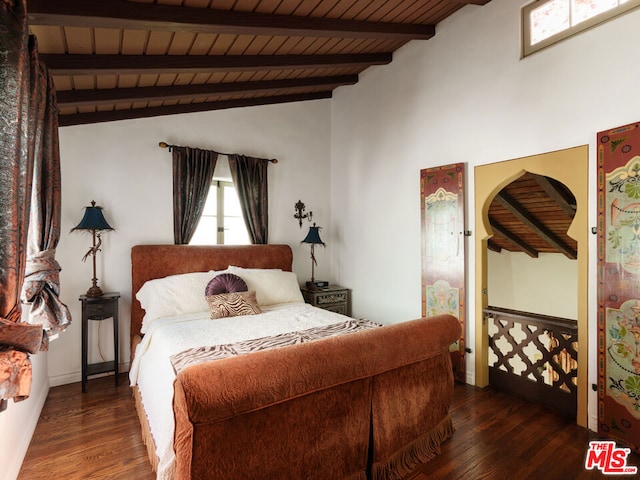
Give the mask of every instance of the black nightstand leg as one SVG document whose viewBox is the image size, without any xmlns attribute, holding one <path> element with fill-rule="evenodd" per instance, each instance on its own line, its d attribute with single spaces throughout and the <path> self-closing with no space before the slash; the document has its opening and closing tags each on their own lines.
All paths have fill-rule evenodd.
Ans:
<svg viewBox="0 0 640 480">
<path fill-rule="evenodd" d="M 118 325 L 119 327 L 118 310 L 116 306 L 113 317 L 113 325 L 114 347 L 114 367 L 115 385 L 118 386 L 119 382 L 119 342 Z"/>
<path fill-rule="evenodd" d="M 88 335 L 88 319 L 86 315 L 84 301 L 82 307 L 82 374 L 81 372 L 82 380 L 82 392 L 85 393 L 86 392 L 87 372 Z"/>
</svg>

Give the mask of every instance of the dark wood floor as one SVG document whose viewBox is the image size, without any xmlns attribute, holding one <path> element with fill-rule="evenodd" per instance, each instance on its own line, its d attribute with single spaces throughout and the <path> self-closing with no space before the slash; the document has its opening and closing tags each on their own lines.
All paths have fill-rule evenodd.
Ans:
<svg viewBox="0 0 640 480">
<path fill-rule="evenodd" d="M 585 471 L 584 463 L 589 441 L 596 438 L 594 434 L 544 408 L 490 389 L 478 390 L 470 386 L 456 385 L 452 413 L 456 433 L 443 445 L 441 455 L 408 476 L 405 480 L 447 479 L 464 480 L 492 480 L 511 479 L 559 480 L 607 478 L 598 471 Z M 80 383 L 51 388 L 18 480 L 57 479 L 108 479 L 145 480 L 155 478 L 148 463 L 126 376 L 122 375 L 119 387 L 115 387 L 113 377 L 93 379 L 87 384 L 87 393 L 82 394 Z M 629 465 L 640 466 L 640 457 L 633 455 L 628 460 Z"/>
<path fill-rule="evenodd" d="M 147 457 L 146 448 L 142 442 L 139 423 L 135 411 L 134 402 L 126 375 L 120 375 L 119 387 L 115 387 L 113 375 L 89 380 L 86 394 L 81 393 L 81 384 L 77 383 L 51 388 L 19 475 L 18 480 L 54 480 L 107 479 L 148 480 L 155 479 Z"/>
<path fill-rule="evenodd" d="M 596 434 L 578 426 L 571 420 L 560 416 L 543 407 L 530 403 L 519 398 L 490 389 L 480 390 L 470 386 L 456 385 L 452 410 L 455 433 L 442 447 L 441 454 L 430 462 L 421 466 L 405 480 L 447 479 L 466 480 L 525 480 L 555 480 L 611 478 L 596 470 L 587 471 L 584 467 L 589 441 L 598 439 Z M 640 457 L 633 455 L 628 459 L 628 465 L 640 466 Z"/>
</svg>

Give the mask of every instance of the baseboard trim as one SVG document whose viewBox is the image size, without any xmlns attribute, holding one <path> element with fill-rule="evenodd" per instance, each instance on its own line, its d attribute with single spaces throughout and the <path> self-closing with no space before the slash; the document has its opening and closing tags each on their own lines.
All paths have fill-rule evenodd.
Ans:
<svg viewBox="0 0 640 480">
<path fill-rule="evenodd" d="M 74 383 L 81 382 L 82 378 L 81 372 L 73 372 L 71 373 L 49 377 L 49 381 L 51 387 L 59 386 Z M 119 364 L 119 373 L 124 373 L 129 371 L 129 362 Z M 111 373 L 104 373 L 102 376 L 113 375 L 112 371 Z M 90 377 L 93 378 L 97 378 L 98 375 Z"/>
<path fill-rule="evenodd" d="M 32 407 L 33 411 L 26 417 L 25 422 L 20 430 L 23 434 L 13 437 L 11 451 L 12 451 L 11 460 L 0 469 L 5 472 L 0 474 L 0 479 L 12 480 L 18 477 L 23 462 L 26 455 L 39 420 L 40 416 L 48 395 L 49 387 L 42 389 L 38 397 L 31 397 L 26 401 L 30 401 L 34 404 Z M 9 401 L 8 411 L 3 413 L 5 415 L 12 415 L 11 409 L 20 408 L 19 404 L 14 405 Z"/>
</svg>

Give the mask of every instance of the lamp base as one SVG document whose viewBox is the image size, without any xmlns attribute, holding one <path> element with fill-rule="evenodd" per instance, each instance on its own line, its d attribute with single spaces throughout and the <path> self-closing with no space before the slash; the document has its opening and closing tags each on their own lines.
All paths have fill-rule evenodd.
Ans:
<svg viewBox="0 0 640 480">
<path fill-rule="evenodd" d="M 91 287 L 90 287 L 86 293 L 87 298 L 88 297 L 98 297 L 103 295 L 103 292 L 99 286 L 95 285 Z"/>
</svg>

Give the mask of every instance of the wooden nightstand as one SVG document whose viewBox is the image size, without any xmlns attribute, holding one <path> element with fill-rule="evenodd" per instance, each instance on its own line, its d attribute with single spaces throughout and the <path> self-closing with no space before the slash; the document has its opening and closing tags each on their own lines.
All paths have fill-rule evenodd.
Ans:
<svg viewBox="0 0 640 480">
<path fill-rule="evenodd" d="M 314 306 L 341 314 L 351 316 L 351 290 L 338 285 L 329 285 L 328 287 L 311 290 L 304 288 L 301 289 L 306 302 Z"/>
<path fill-rule="evenodd" d="M 89 297 L 85 295 L 81 295 L 79 299 L 82 303 L 82 393 L 86 391 L 87 376 L 113 371 L 115 376 L 115 384 L 118 385 L 118 368 L 119 364 L 118 345 L 118 300 L 120 296 L 119 292 L 110 292 L 98 297 Z M 92 364 L 87 364 L 88 350 L 88 320 L 101 321 L 113 317 L 114 359 L 115 360 Z"/>
</svg>

